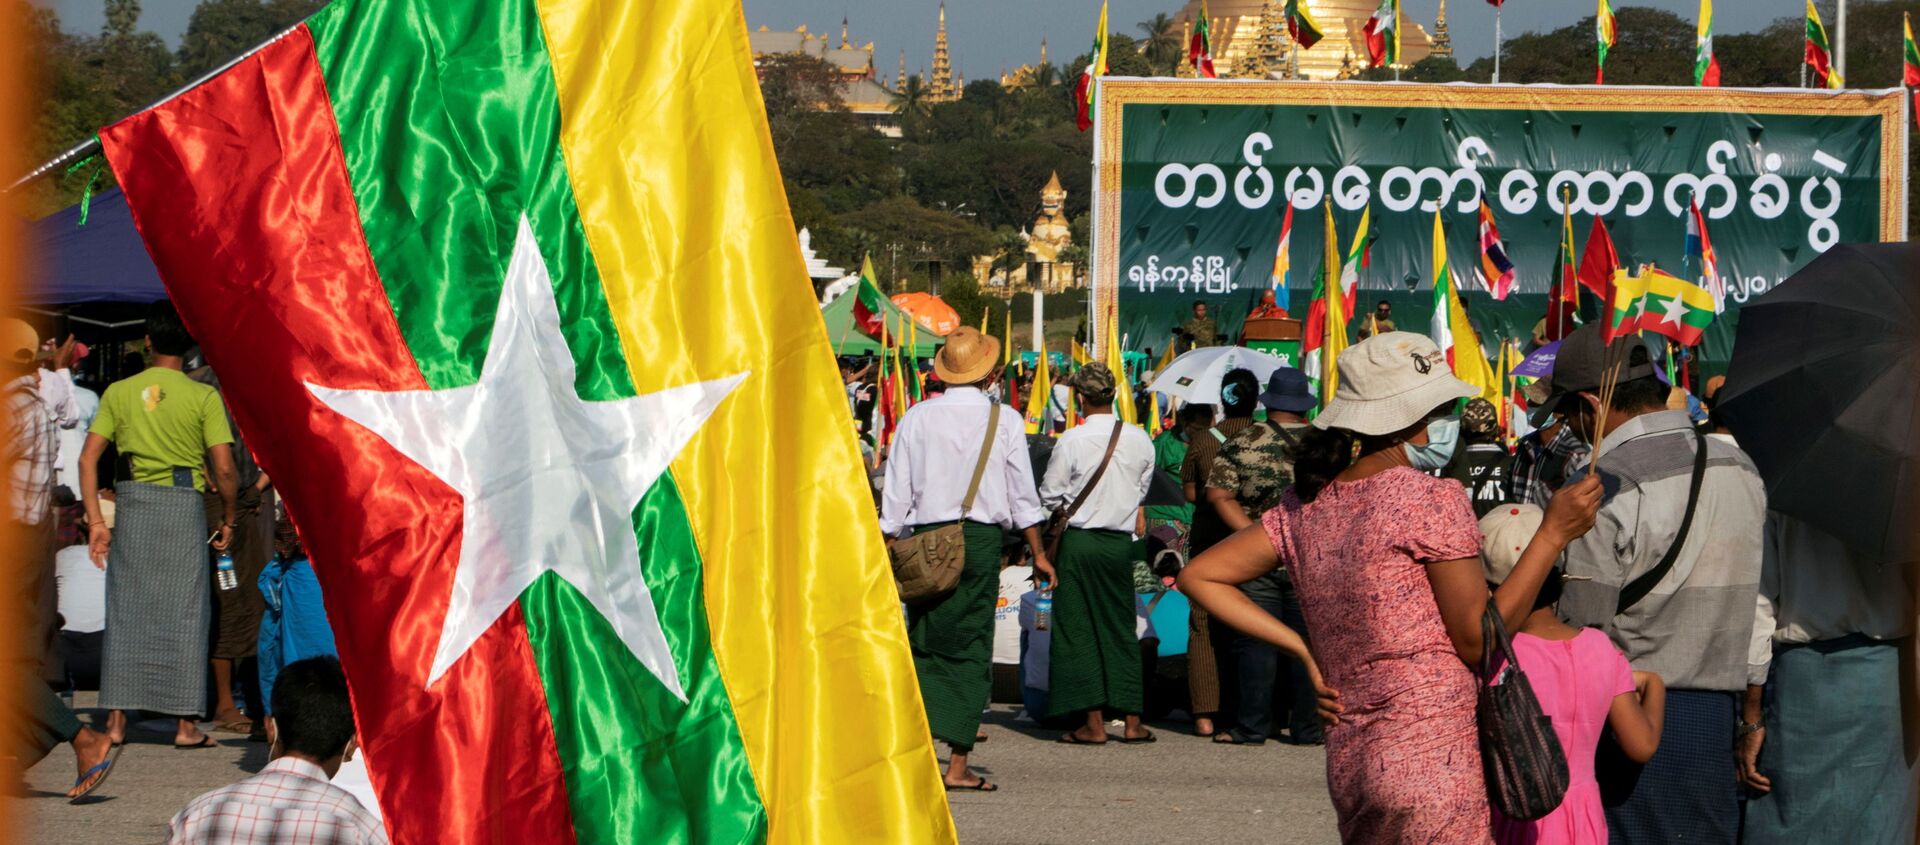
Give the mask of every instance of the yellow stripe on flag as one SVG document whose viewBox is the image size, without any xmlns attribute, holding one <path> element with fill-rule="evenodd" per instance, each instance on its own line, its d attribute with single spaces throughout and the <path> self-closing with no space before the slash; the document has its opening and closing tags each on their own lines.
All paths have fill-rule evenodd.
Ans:
<svg viewBox="0 0 1920 845">
<path fill-rule="evenodd" d="M 816 436 L 851 423 L 825 329 L 806 286 L 789 283 L 805 273 L 767 127 L 738 0 L 537 0 L 558 96 L 564 166 L 636 387 L 642 393 L 738 374 L 748 376 L 672 465 L 702 557 L 713 646 L 775 842 L 954 842 L 955 835 L 917 685 L 895 588 L 853 438 Z M 819 423 L 817 431 L 766 423 L 774 412 Z"/>
</svg>

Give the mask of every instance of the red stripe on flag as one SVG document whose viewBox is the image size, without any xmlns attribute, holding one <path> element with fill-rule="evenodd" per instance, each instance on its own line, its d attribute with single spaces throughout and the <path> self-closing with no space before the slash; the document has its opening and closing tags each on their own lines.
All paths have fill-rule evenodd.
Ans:
<svg viewBox="0 0 1920 845">
<path fill-rule="evenodd" d="M 454 491 L 371 433 L 322 406 L 302 384 L 381 390 L 425 388 L 369 252 L 344 162 L 335 117 L 308 31 L 303 26 L 210 82 L 102 131 L 102 144 L 172 299 L 219 374 L 241 431 L 293 509 L 320 580 L 352 692 L 360 735 L 394 842 L 572 842 L 575 837 L 544 692 L 518 605 L 511 608 L 431 690 L 422 688 L 448 600 L 460 541 L 461 501 Z"/>
</svg>

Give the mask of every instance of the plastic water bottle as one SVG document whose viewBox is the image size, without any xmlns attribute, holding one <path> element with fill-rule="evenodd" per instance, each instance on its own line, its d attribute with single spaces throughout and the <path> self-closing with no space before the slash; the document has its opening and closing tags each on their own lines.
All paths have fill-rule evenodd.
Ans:
<svg viewBox="0 0 1920 845">
<path fill-rule="evenodd" d="M 229 553 L 223 552 L 218 556 L 216 571 L 216 581 L 219 591 L 230 591 L 238 588 L 238 580 L 232 557 Z"/>
<path fill-rule="evenodd" d="M 1040 590 L 1035 605 L 1035 621 L 1034 626 L 1036 630 L 1049 630 L 1051 611 L 1053 603 L 1052 588 Z"/>
</svg>

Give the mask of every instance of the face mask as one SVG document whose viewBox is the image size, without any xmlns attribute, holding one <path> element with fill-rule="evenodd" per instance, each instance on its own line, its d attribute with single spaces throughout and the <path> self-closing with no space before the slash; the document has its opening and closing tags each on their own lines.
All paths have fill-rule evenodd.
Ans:
<svg viewBox="0 0 1920 845">
<path fill-rule="evenodd" d="M 1426 428 L 1428 442 L 1424 445 L 1417 445 L 1410 442 L 1402 445 L 1411 467 L 1424 471 L 1441 470 L 1449 464 L 1458 446 L 1461 423 L 1459 416 L 1446 416 L 1431 421 Z"/>
</svg>

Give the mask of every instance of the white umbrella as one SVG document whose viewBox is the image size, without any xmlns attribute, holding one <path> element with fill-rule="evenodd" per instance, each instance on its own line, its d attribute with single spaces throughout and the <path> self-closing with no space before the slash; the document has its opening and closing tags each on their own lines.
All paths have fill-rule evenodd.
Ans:
<svg viewBox="0 0 1920 845">
<path fill-rule="evenodd" d="M 1180 355 L 1155 377 L 1148 390 L 1178 398 L 1188 403 L 1216 404 L 1220 402 L 1222 380 L 1227 373 L 1236 369 L 1248 369 L 1263 386 L 1273 371 L 1287 365 L 1284 360 L 1271 354 L 1243 347 L 1203 347 Z"/>
</svg>

